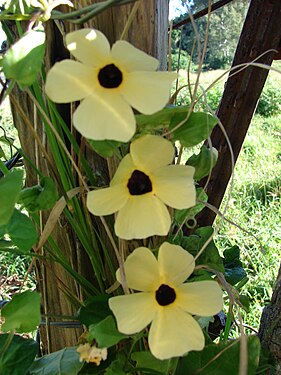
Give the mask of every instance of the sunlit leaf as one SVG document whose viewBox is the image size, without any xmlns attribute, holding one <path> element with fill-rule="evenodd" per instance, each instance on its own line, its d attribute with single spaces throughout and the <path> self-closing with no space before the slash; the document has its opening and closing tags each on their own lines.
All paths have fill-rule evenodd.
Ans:
<svg viewBox="0 0 281 375">
<path fill-rule="evenodd" d="M 170 128 L 174 140 L 178 140 L 185 147 L 189 147 L 194 146 L 207 139 L 211 133 L 212 129 L 214 128 L 217 123 L 217 119 L 210 114 L 203 112 L 192 112 L 186 121 L 185 120 L 186 114 L 182 113 L 175 115 L 172 119 L 170 123 Z M 176 126 L 180 124 L 182 121 L 183 123 L 179 128 L 174 131 L 173 130 Z"/>
<path fill-rule="evenodd" d="M 184 115 L 182 116 L 186 116 L 189 110 L 189 107 L 181 106 L 168 106 L 170 107 L 166 107 L 159 111 L 151 115 L 145 115 L 141 114 L 134 116 L 136 117 L 136 121 L 140 131 L 147 130 L 145 131 L 166 127 L 168 127 L 170 123 L 174 116 L 178 114 L 179 113 Z"/>
<path fill-rule="evenodd" d="M 2 329 L 5 332 L 15 330 L 20 333 L 35 331 L 40 322 L 41 317 L 40 310 L 40 294 L 36 292 L 28 291 L 22 292 L 24 293 L 14 295 L 11 301 L 6 304 L 2 309 L 1 314 L 5 319 Z"/>
<path fill-rule="evenodd" d="M 45 32 L 39 29 L 34 29 L 24 34 L 16 43 L 9 48 L 3 59 L 3 70 L 6 78 L 16 80 L 22 88 L 29 86 L 36 80 L 41 68 L 44 56 L 45 48 Z"/>
<path fill-rule="evenodd" d="M 211 170 L 216 164 L 218 156 L 218 154 L 217 150 L 213 147 L 212 149 L 208 148 L 204 145 L 201 148 L 200 153 L 196 155 L 193 155 L 188 159 L 186 164 L 194 167 L 195 168 L 195 172 L 194 177 L 195 181 L 198 181 L 209 174 Z"/>
<path fill-rule="evenodd" d="M 112 315 L 110 315 L 103 320 L 96 324 L 94 324 L 90 325 L 88 338 L 91 342 L 94 338 L 97 342 L 100 348 L 104 348 L 104 347 L 108 348 L 116 344 L 123 339 L 127 338 L 128 336 L 121 334 L 117 329 L 115 321 Z"/>
<path fill-rule="evenodd" d="M 26 208 L 30 212 L 35 212 L 39 210 L 44 210 L 49 209 L 53 207 L 57 200 L 57 192 L 56 187 L 53 181 L 50 177 L 44 177 L 40 179 L 40 184 L 35 186 L 23 189 L 20 193 L 18 202 Z"/>
<path fill-rule="evenodd" d="M 14 211 L 15 204 L 18 199 L 22 185 L 23 175 L 23 171 L 19 170 L 14 170 L 9 173 L 0 179 L 0 195 L 1 199 L 0 210 L 0 227 L 7 224 L 10 220 Z"/>
<path fill-rule="evenodd" d="M 26 251 L 30 250 L 37 240 L 37 233 L 33 223 L 30 218 L 21 212 L 15 209 L 11 219 L 9 223 L 6 227 L 6 234 L 8 234 L 13 243 L 22 251 Z"/>
</svg>

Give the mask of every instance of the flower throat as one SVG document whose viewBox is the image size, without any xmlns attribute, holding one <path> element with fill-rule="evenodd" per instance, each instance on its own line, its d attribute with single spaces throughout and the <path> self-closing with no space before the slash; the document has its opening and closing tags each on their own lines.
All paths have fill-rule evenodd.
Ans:
<svg viewBox="0 0 281 375">
<path fill-rule="evenodd" d="M 142 195 L 152 191 L 152 184 L 150 178 L 145 173 L 138 170 L 134 170 L 128 182 L 127 186 L 131 195 Z"/>
<path fill-rule="evenodd" d="M 98 78 L 99 82 L 103 88 L 117 88 L 122 82 L 123 77 L 122 72 L 113 64 L 109 64 L 111 65 L 107 65 L 99 71 Z"/>
</svg>

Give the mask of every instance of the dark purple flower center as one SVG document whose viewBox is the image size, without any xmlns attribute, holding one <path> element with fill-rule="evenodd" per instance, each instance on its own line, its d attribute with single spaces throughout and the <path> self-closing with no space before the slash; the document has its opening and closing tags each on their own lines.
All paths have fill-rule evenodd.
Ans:
<svg viewBox="0 0 281 375">
<path fill-rule="evenodd" d="M 122 72 L 113 64 L 109 64 L 111 65 L 107 65 L 99 71 L 98 78 L 100 85 L 105 88 L 115 88 L 119 86 L 122 82 L 123 77 Z"/>
<path fill-rule="evenodd" d="M 176 294 L 174 289 L 169 286 L 165 284 L 162 284 L 158 289 L 156 292 L 156 300 L 160 306 L 166 306 L 174 302 L 176 298 Z"/>
<path fill-rule="evenodd" d="M 152 184 L 150 178 L 146 174 L 141 171 L 137 170 L 134 170 L 128 182 L 127 186 L 131 195 L 140 195 L 145 194 L 152 191 Z"/>
</svg>

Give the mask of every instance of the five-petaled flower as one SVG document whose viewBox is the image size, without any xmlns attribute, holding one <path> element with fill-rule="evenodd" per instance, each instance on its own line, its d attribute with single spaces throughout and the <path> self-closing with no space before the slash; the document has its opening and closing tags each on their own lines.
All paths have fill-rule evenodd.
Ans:
<svg viewBox="0 0 281 375">
<path fill-rule="evenodd" d="M 154 235 L 167 235 L 171 225 L 171 218 L 166 205 L 179 209 L 189 208 L 195 204 L 196 193 L 193 179 L 194 167 L 182 165 L 168 165 L 173 161 L 174 153 L 174 148 L 171 142 L 159 136 L 153 135 L 145 135 L 131 143 L 130 152 L 122 159 L 108 188 L 91 191 L 87 198 L 87 207 L 93 214 L 101 216 L 118 212 L 115 223 L 115 232 L 117 236 L 126 240 L 145 238 Z"/>
<path fill-rule="evenodd" d="M 55 64 L 48 73 L 46 81 L 46 92 L 50 99 L 58 103 L 65 103 L 83 100 L 74 113 L 73 123 L 77 130 L 85 137 L 96 140 L 110 139 L 125 142 L 129 141 L 135 132 L 136 123 L 132 107 L 144 114 L 151 114 L 163 108 L 168 101 L 171 84 L 177 77 L 177 73 L 165 72 L 155 72 L 158 65 L 158 60 L 137 49 L 125 41 L 117 41 L 111 48 L 107 39 L 100 31 L 89 29 L 83 29 L 66 34 L 66 46 L 71 53 L 78 61 L 64 60 Z"/>
<path fill-rule="evenodd" d="M 130 335 L 139 332 L 151 323 L 148 338 L 149 346 L 152 354 L 159 359 L 167 359 L 172 357 L 181 356 L 192 350 L 202 350 L 204 346 L 204 336 L 199 325 L 192 315 L 203 316 L 211 316 L 219 312 L 223 305 L 222 291 L 217 282 L 209 280 L 196 282 L 184 283 L 194 270 L 195 264 L 193 256 L 179 246 L 165 242 L 159 248 L 158 261 L 148 248 L 142 247 L 136 249 L 125 261 L 125 272 L 128 287 L 141 292 L 127 295 L 113 297 L 109 299 L 109 306 L 116 318 L 119 332 Z M 119 282 L 121 282 L 120 271 L 118 270 L 116 275 Z"/>
</svg>

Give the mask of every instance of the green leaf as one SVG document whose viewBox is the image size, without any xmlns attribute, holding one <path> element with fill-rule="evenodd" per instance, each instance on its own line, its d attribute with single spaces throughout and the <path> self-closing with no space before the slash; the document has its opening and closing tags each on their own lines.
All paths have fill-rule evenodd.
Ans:
<svg viewBox="0 0 281 375">
<path fill-rule="evenodd" d="M 30 375 L 77 375 L 83 366 L 83 362 L 79 362 L 80 354 L 76 351 L 77 347 L 72 347 L 70 348 L 65 348 L 61 350 L 42 357 L 42 358 L 36 360 L 33 364 L 29 370 Z"/>
<path fill-rule="evenodd" d="M 24 293 L 14 295 L 11 301 L 6 304 L 2 309 L 1 314 L 5 319 L 2 329 L 5 332 L 15 330 L 19 333 L 23 333 L 30 332 L 36 330 L 39 324 L 41 319 L 40 308 L 40 294 L 36 292 L 28 291 L 22 292 Z"/>
<path fill-rule="evenodd" d="M 205 242 L 210 238 L 213 233 L 213 228 L 209 226 L 207 227 L 203 227 L 196 230 L 193 235 L 188 236 L 184 236 L 181 241 L 181 246 L 191 253 L 195 257 L 201 249 Z M 203 252 L 196 261 L 196 264 L 200 265 L 201 264 L 207 265 L 209 267 L 217 270 L 224 273 L 224 268 L 223 261 L 213 240 L 207 245 L 207 246 Z"/>
<path fill-rule="evenodd" d="M 203 177 L 208 176 L 211 170 L 216 164 L 218 156 L 218 152 L 217 151 L 213 146 L 212 149 L 208 148 L 204 145 L 201 148 L 200 153 L 197 155 L 193 155 L 188 159 L 186 164 L 194 167 L 195 169 L 194 179 L 197 181 L 201 180 Z"/>
<path fill-rule="evenodd" d="M 0 195 L 1 199 L 0 212 L 0 227 L 7 224 L 10 220 L 12 216 L 14 209 L 16 203 L 22 186 L 23 174 L 23 170 L 13 170 L 8 174 L 0 179 Z"/>
<path fill-rule="evenodd" d="M 217 123 L 217 119 L 210 114 L 202 112 L 193 112 L 186 121 L 182 124 L 180 128 L 176 129 L 172 134 L 174 140 L 179 140 L 181 144 L 185 147 L 191 147 L 196 145 L 208 138 L 212 130 Z M 171 121 L 170 126 L 171 130 L 176 126 L 183 121 L 186 115 L 181 113 L 174 116 Z"/>
<path fill-rule="evenodd" d="M 36 242 L 37 240 L 37 233 L 33 223 L 26 215 L 15 209 L 13 215 L 9 223 L 6 227 L 6 234 L 8 234 L 13 243 L 22 251 L 29 251 Z"/>
<path fill-rule="evenodd" d="M 24 34 L 19 41 L 12 45 L 4 56 L 3 61 L 3 70 L 6 78 L 16 80 L 22 89 L 23 88 L 34 83 L 40 71 L 44 56 L 45 48 L 45 32 L 38 29 L 34 29 Z"/>
<path fill-rule="evenodd" d="M 40 184 L 35 186 L 23 189 L 20 193 L 18 203 L 24 206 L 28 211 L 32 213 L 40 210 L 44 210 L 49 209 L 53 207 L 57 200 L 57 194 L 56 187 L 53 181 L 50 177 L 44 177 L 40 179 Z"/>
<path fill-rule="evenodd" d="M 188 222 L 190 219 L 194 220 L 195 216 L 204 209 L 205 205 L 202 203 L 196 203 L 196 205 L 190 208 L 186 209 L 179 210 L 175 209 L 174 212 L 174 219 L 176 224 L 181 226 L 183 222 L 186 222 L 188 227 Z M 199 200 L 198 199 L 203 202 L 207 202 L 208 198 L 208 197 L 203 188 L 197 188 L 196 191 L 196 200 Z"/>
<path fill-rule="evenodd" d="M 3 350 L 6 345 L 7 340 L 10 338 L 9 334 L 0 334 L 0 374 L 7 375 L 26 375 L 28 370 L 32 363 L 35 357 L 38 352 L 38 344 L 34 340 L 30 339 L 26 339 L 20 336 L 14 336 L 6 351 Z"/>
<path fill-rule="evenodd" d="M 193 375 L 197 373 L 201 375 L 235 375 L 239 374 L 240 346 L 240 341 L 237 340 L 226 343 L 222 343 L 218 345 L 211 344 L 206 346 L 201 352 L 191 352 L 185 357 L 179 359 L 176 375 Z M 254 375 L 259 362 L 260 344 L 258 337 L 254 336 L 250 336 L 247 338 L 248 346 L 248 364 L 247 375 Z"/>
<path fill-rule="evenodd" d="M 137 362 L 136 366 L 139 368 L 148 369 L 156 371 L 162 374 L 167 374 L 171 366 L 171 361 L 169 360 L 160 360 L 156 358 L 148 351 L 142 351 L 140 352 L 136 352 L 132 353 L 131 357 L 132 359 L 133 360 Z"/>
<path fill-rule="evenodd" d="M 240 251 L 239 247 L 235 245 L 235 246 L 232 247 L 227 249 L 223 252 L 224 257 L 223 261 L 225 270 L 225 277 L 227 281 L 228 282 L 232 285 L 236 284 L 240 281 L 247 276 L 242 264 L 240 260 Z"/>
<path fill-rule="evenodd" d="M 125 366 L 127 360 L 124 352 L 118 352 L 117 354 L 117 358 L 113 361 L 112 362 L 109 367 L 108 366 L 105 372 L 105 375 L 126 375 L 126 374 L 123 370 L 123 369 Z"/>
<path fill-rule="evenodd" d="M 97 342 L 100 348 L 104 348 L 104 347 L 108 348 L 116 344 L 120 341 L 126 338 L 128 338 L 129 337 L 123 334 L 122 334 L 117 330 L 115 321 L 112 315 L 109 315 L 108 317 L 96 324 L 89 325 L 89 329 L 88 340 L 92 341 L 94 338 Z"/>
<path fill-rule="evenodd" d="M 116 141 L 112 140 L 96 141 L 88 139 L 88 142 L 94 150 L 94 151 L 100 155 L 105 158 L 110 157 L 112 157 L 116 151 L 117 151 L 121 144 L 121 142 Z"/>
<path fill-rule="evenodd" d="M 89 326 L 92 324 L 96 324 L 103 320 L 104 319 L 109 315 L 111 315 L 111 310 L 109 309 L 108 302 L 109 296 L 104 294 L 105 295 L 96 296 L 92 297 L 85 301 L 85 306 L 82 306 L 79 310 L 77 316 L 78 320 L 82 323 L 87 326 Z"/>
<path fill-rule="evenodd" d="M 241 303 L 245 311 L 248 312 L 250 311 L 250 300 L 248 296 L 243 294 L 240 294 L 239 296 L 239 300 Z"/>
<path fill-rule="evenodd" d="M 138 126 L 140 131 L 143 130 L 147 130 L 145 131 L 166 127 L 168 127 L 172 119 L 175 115 L 179 113 L 183 113 L 185 118 L 189 110 L 189 107 L 181 106 L 169 106 L 151 115 L 144 115 L 142 114 L 134 116 L 136 117 L 137 126 Z"/>
</svg>

